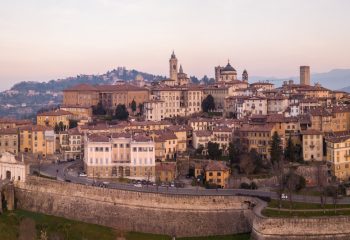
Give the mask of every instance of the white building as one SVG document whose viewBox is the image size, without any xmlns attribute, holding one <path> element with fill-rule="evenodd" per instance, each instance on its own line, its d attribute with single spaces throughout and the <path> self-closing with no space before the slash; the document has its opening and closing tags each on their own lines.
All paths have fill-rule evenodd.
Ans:
<svg viewBox="0 0 350 240">
<path fill-rule="evenodd" d="M 159 121 L 163 120 L 166 116 L 164 106 L 165 108 L 165 102 L 161 100 L 152 100 L 144 102 L 144 112 L 145 120 L 150 121 Z"/>
<path fill-rule="evenodd" d="M 95 134 L 85 137 L 84 152 L 85 150 L 84 161 L 84 167 L 86 172 L 89 177 L 106 178 L 116 178 L 114 177 L 122 178 L 141 179 L 154 181 L 155 175 L 155 144 L 152 139 L 143 135 L 138 135 L 132 136 L 126 133 L 118 133 L 110 135 Z"/>
<path fill-rule="evenodd" d="M 15 157 L 16 156 L 10 153 L 6 152 L 0 155 L 0 179 L 2 180 L 6 179 L 14 181 L 25 181 L 26 177 L 29 172 L 29 167 L 25 165 L 22 154 L 22 161 L 17 161 Z"/>
</svg>

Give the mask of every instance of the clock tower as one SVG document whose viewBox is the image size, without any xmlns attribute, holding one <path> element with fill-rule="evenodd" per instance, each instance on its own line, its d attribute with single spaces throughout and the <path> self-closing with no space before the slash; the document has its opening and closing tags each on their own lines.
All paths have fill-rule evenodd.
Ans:
<svg viewBox="0 0 350 240">
<path fill-rule="evenodd" d="M 177 73 L 178 75 L 178 61 L 174 53 L 174 50 L 173 52 L 170 59 L 169 58 L 169 62 L 170 74 L 169 75 L 170 79 L 175 80 L 177 83 L 178 78 Z"/>
</svg>

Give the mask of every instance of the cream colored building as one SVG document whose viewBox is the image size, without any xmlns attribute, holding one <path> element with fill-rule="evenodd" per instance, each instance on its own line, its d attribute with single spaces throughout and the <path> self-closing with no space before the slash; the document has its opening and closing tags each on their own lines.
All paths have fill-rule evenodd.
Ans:
<svg viewBox="0 0 350 240">
<path fill-rule="evenodd" d="M 143 107 L 144 112 L 145 120 L 150 121 L 159 121 L 163 120 L 166 116 L 164 106 L 165 108 L 165 102 L 161 100 L 151 100 L 144 102 L 144 109 Z"/>
<path fill-rule="evenodd" d="M 113 178 L 117 177 L 120 178 L 143 179 L 153 181 L 155 180 L 155 145 L 151 138 L 141 135 L 132 136 L 125 133 L 121 133 L 117 134 L 107 135 L 97 134 L 91 135 L 85 138 L 84 151 L 85 151 L 84 158 L 84 165 L 87 176 L 95 178 Z"/>
<path fill-rule="evenodd" d="M 303 158 L 306 161 L 322 161 L 323 159 L 323 136 L 322 132 L 316 130 L 308 129 L 310 130 L 303 131 L 301 132 L 302 136 L 302 140 Z"/>
<path fill-rule="evenodd" d="M 350 177 L 350 136 L 349 132 L 343 132 L 345 133 L 336 134 L 326 137 L 327 151 L 327 160 L 331 165 L 331 172 L 333 176 L 340 180 L 344 181 L 348 181 Z"/>
<path fill-rule="evenodd" d="M 8 128 L 4 129 L 1 129 L 0 132 L 0 154 L 5 152 L 9 152 L 15 155 L 17 155 L 19 150 L 18 131 L 17 129 L 13 128 Z"/>
</svg>

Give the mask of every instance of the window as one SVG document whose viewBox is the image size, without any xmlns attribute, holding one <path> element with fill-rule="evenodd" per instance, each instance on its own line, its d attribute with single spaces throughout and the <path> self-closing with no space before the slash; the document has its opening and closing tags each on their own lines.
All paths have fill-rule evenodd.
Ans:
<svg viewBox="0 0 350 240">
<path fill-rule="evenodd" d="M 137 148 L 135 147 L 133 147 L 133 152 L 137 152 Z"/>
<path fill-rule="evenodd" d="M 105 152 L 109 152 L 109 148 L 107 146 L 105 149 Z"/>
<path fill-rule="evenodd" d="M 217 172 L 217 176 L 221 176 L 221 172 Z"/>
<path fill-rule="evenodd" d="M 213 176 L 213 173 L 211 172 L 209 172 L 209 176 Z"/>
</svg>

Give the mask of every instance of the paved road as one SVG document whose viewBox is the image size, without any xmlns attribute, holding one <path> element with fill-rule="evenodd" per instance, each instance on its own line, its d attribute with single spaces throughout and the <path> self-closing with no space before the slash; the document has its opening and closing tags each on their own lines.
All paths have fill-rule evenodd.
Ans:
<svg viewBox="0 0 350 240">
<path fill-rule="evenodd" d="M 216 196 L 225 195 L 241 195 L 246 196 L 267 197 L 278 200 L 279 198 L 278 194 L 274 192 L 257 190 L 235 189 L 224 189 L 184 188 L 166 187 L 147 185 L 149 186 L 144 185 L 141 187 L 137 187 L 132 184 L 111 182 L 108 184 L 108 188 L 118 189 L 131 191 L 146 192 L 169 194 L 192 195 L 218 195 Z M 71 172 L 67 170 L 74 164 L 78 164 L 78 162 L 67 162 L 69 163 L 53 164 L 41 164 L 40 169 L 41 174 L 49 176 L 56 178 L 61 181 L 70 181 L 70 182 L 88 185 L 92 185 L 95 181 L 93 179 L 84 177 L 79 177 L 76 172 Z M 297 195 L 293 195 L 293 201 L 299 202 L 320 203 L 320 197 L 315 196 Z M 338 204 L 350 204 L 350 197 L 345 197 L 337 200 Z M 32 173 L 34 169 L 38 170 L 38 166 L 32 166 L 31 173 Z M 332 203 L 332 199 L 327 197 L 327 203 Z M 103 183 L 100 180 L 96 183 Z"/>
</svg>

